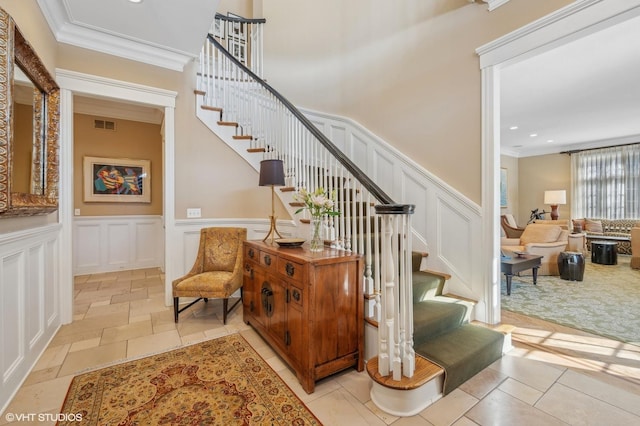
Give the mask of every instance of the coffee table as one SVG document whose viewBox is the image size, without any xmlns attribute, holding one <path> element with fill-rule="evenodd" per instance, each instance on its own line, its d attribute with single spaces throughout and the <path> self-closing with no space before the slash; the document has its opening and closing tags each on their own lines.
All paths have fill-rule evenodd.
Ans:
<svg viewBox="0 0 640 426">
<path fill-rule="evenodd" d="M 518 256 L 514 254 L 508 258 L 501 258 L 501 272 L 505 274 L 507 289 L 507 295 L 511 294 L 512 276 L 527 269 L 532 269 L 533 273 L 533 284 L 537 285 L 537 273 L 541 263 L 542 255 L 536 255 L 526 254 Z"/>
</svg>

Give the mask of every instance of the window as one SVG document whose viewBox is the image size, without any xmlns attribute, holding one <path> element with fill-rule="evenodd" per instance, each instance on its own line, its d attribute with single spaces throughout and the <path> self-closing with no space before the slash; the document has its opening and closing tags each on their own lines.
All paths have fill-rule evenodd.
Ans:
<svg viewBox="0 0 640 426">
<path fill-rule="evenodd" d="M 571 158 L 573 182 L 573 217 L 581 217 L 615 219 L 640 219 L 640 144 L 629 145 L 589 150 L 573 153 Z"/>
</svg>

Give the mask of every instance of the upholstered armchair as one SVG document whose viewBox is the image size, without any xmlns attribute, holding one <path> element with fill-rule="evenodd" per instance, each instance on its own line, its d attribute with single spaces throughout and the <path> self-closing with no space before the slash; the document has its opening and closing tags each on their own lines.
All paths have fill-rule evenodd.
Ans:
<svg viewBox="0 0 640 426">
<path fill-rule="evenodd" d="M 501 225 L 505 235 L 508 238 L 519 238 L 524 230 L 524 228 L 518 227 L 516 223 L 515 219 L 512 214 L 501 215 Z"/>
<path fill-rule="evenodd" d="M 246 228 L 221 227 L 223 228 L 203 228 L 200 233 L 199 249 L 194 265 L 188 274 L 172 282 L 174 303 L 174 319 L 177 324 L 179 313 L 188 308 L 201 299 L 207 302 L 209 298 L 223 298 L 223 324 L 226 324 L 227 316 L 241 300 L 241 296 L 228 310 L 228 301 L 230 296 L 243 286 L 243 242 L 246 238 L 247 232 Z M 195 297 L 196 299 L 183 308 L 179 308 L 179 297 Z"/>
<path fill-rule="evenodd" d="M 541 260 L 541 265 L 538 271 L 538 275 L 559 275 L 557 263 L 557 259 L 560 252 L 565 251 L 569 243 L 570 232 L 558 225 L 534 224 L 527 225 L 520 238 L 502 238 L 501 243 L 501 248 L 504 253 L 515 256 L 514 251 L 521 251 L 531 254 L 544 256 Z"/>
<path fill-rule="evenodd" d="M 634 269 L 640 269 L 640 227 L 635 227 L 631 229 L 631 248 L 632 252 L 630 266 Z"/>
</svg>

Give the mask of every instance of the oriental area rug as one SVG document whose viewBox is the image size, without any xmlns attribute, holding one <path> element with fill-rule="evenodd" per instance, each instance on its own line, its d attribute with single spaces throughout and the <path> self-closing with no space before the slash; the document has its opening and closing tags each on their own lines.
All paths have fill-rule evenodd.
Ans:
<svg viewBox="0 0 640 426">
<path fill-rule="evenodd" d="M 60 413 L 75 414 L 67 417 L 80 421 L 74 422 L 58 422 L 59 425 L 75 424 L 84 425 L 321 425 L 318 420 L 270 367 L 239 334 L 235 334 L 82 374 L 74 377 Z"/>
<path fill-rule="evenodd" d="M 513 277 L 511 296 L 507 296 L 505 279 L 502 275 L 501 309 L 541 319 L 631 344 L 640 345 L 640 270 L 630 269 L 630 255 L 617 255 L 617 265 L 602 265 L 592 263 L 589 257 L 585 255 L 585 269 L 583 281 L 566 281 L 557 276 L 538 276 L 537 285 L 533 285 L 531 276 Z"/>
</svg>

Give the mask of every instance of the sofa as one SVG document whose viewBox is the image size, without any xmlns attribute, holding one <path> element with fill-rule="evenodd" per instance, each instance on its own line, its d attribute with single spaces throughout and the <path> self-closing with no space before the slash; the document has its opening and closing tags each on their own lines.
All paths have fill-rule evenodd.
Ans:
<svg viewBox="0 0 640 426">
<path fill-rule="evenodd" d="M 559 254 L 564 251 L 571 250 L 572 246 L 577 246 L 583 243 L 583 234 L 578 235 L 570 234 L 568 230 L 558 225 L 552 225 L 533 223 L 526 226 L 520 238 L 501 238 L 501 249 L 504 254 L 509 255 L 514 255 L 513 251 L 520 251 L 537 255 L 542 255 L 541 265 L 538 271 L 538 275 L 559 275 L 557 260 Z"/>
<path fill-rule="evenodd" d="M 632 255 L 631 234 L 631 229 L 635 227 L 640 227 L 640 221 L 628 219 L 605 219 L 583 218 L 581 219 L 572 219 L 572 225 L 574 230 L 580 230 L 586 232 L 587 240 L 587 248 L 590 250 L 591 241 L 601 238 L 618 242 L 617 251 L 620 254 Z"/>
</svg>

